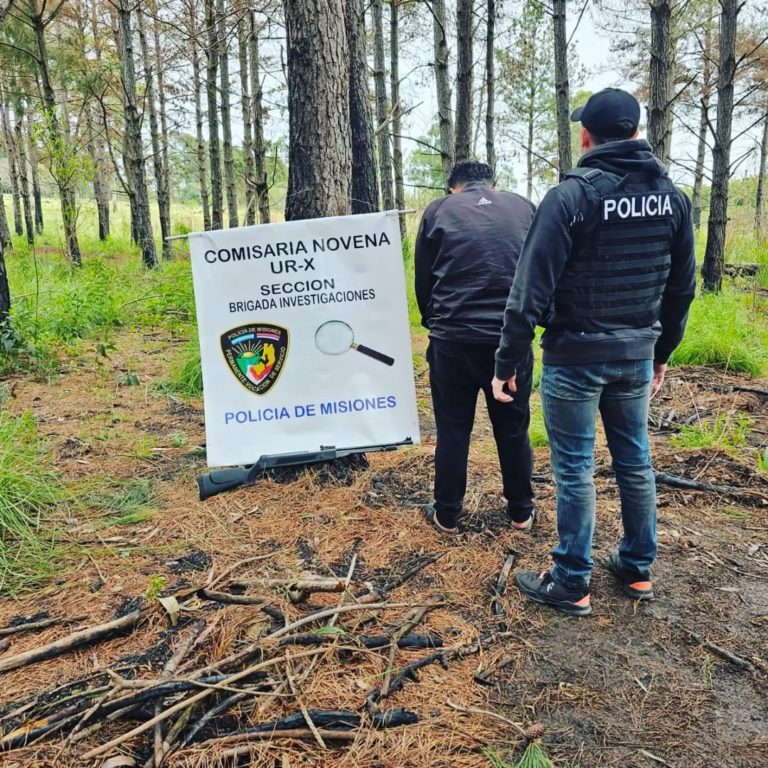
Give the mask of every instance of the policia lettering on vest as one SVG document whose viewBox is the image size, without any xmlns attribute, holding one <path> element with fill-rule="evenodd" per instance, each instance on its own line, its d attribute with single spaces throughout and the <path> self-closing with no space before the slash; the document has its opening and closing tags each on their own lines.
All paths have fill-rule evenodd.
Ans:
<svg viewBox="0 0 768 768">
<path fill-rule="evenodd" d="M 515 368 L 533 338 L 536 325 L 542 325 L 543 370 L 540 391 L 556 486 L 558 543 L 552 553 L 553 565 L 549 571 L 518 571 L 515 582 L 525 596 L 567 613 L 583 616 L 591 612 L 590 585 L 595 518 L 594 449 L 596 419 L 601 416 L 620 494 L 624 535 L 617 550 L 604 560 L 626 594 L 635 599 L 653 598 L 650 570 L 657 553 L 655 482 L 650 458 L 647 422 L 650 395 L 663 384 L 667 360 L 681 340 L 695 289 L 695 263 L 690 201 L 672 182 L 647 142 L 637 138 L 641 107 L 632 95 L 619 89 L 606 89 L 593 95 L 571 118 L 582 123 L 582 158 L 561 184 L 547 193 L 534 217 L 521 254 L 507 304 L 492 387 L 496 400 L 507 404 L 515 398 Z"/>
<path fill-rule="evenodd" d="M 603 198 L 603 222 L 624 221 L 628 219 L 642 219 L 656 217 L 671 216 L 673 212 L 670 194 L 643 193 L 630 195 L 613 195 Z"/>
</svg>

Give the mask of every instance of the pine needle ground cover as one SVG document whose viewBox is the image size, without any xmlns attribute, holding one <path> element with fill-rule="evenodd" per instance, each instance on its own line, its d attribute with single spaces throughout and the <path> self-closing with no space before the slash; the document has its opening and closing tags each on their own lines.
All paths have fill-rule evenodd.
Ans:
<svg viewBox="0 0 768 768">
<path fill-rule="evenodd" d="M 756 460 L 768 409 L 766 381 L 702 367 L 675 370 L 651 409 L 656 470 L 697 480 L 703 490 L 681 490 L 660 484 L 658 600 L 642 607 L 627 601 L 599 566 L 593 581 L 594 614 L 589 620 L 573 620 L 523 602 L 509 579 L 504 595 L 494 596 L 493 587 L 510 553 L 516 568 L 544 568 L 554 541 L 554 494 L 546 447 L 536 449 L 536 490 L 541 520 L 531 537 L 512 533 L 506 525 L 490 427 L 479 405 L 463 534 L 447 541 L 425 526 L 419 508 L 430 499 L 434 436 L 426 369 L 417 365 L 417 386 L 424 443 L 407 451 L 370 456 L 366 462 L 270 473 L 254 486 L 200 503 L 194 477 L 204 470 L 202 399 L 162 390 L 186 344 L 170 330 L 141 327 L 117 329 L 106 357 L 87 345 L 64 357 L 58 375 L 44 380 L 17 373 L 7 378 L 4 408 L 12 418 L 32 421 L 63 487 L 80 492 L 75 507 L 57 513 L 57 547 L 48 553 L 36 587 L 0 601 L 0 631 L 53 620 L 52 625 L 0 634 L 0 666 L 29 651 L 107 622 L 128 621 L 125 630 L 51 659 L 1 671 L 0 736 L 16 745 L 0 759 L 23 767 L 97 765 L 118 752 L 144 765 L 154 755 L 154 726 L 130 733 L 176 706 L 160 728 L 177 746 L 165 759 L 168 766 L 293 765 L 476 768 L 549 760 L 556 768 L 612 765 L 645 768 L 657 758 L 676 765 L 757 768 L 766 762 L 766 703 L 768 478 Z M 733 412 L 752 419 L 739 450 L 669 444 L 682 427 Z M 619 538 L 618 499 L 602 437 L 597 456 L 598 520 L 595 559 L 607 554 Z M 118 718 L 91 714 L 75 734 L 73 729 L 98 699 L 106 714 L 119 700 L 160 684 L 169 662 L 188 646 L 164 694 Z M 350 609 L 331 620 L 327 613 L 383 588 L 421 564 L 407 580 L 391 589 L 382 609 Z M 393 646 L 392 637 L 415 609 L 431 605 L 409 632 L 441 647 Z M 84 707 L 32 744 L 24 747 L 26 728 L 69 707 Z M 351 583 L 343 592 L 314 592 L 286 587 L 307 576 Z M 266 661 L 271 674 L 223 681 Z M 500 714 L 514 724 L 453 709 L 448 703 Z M 403 724 L 377 728 L 375 714 L 396 712 Z M 183 682 L 190 674 L 212 666 L 203 686 Z M 392 690 L 371 709 L 365 702 L 388 682 Z M 362 638 L 385 637 L 385 647 L 368 648 Z M 288 637 L 269 635 L 306 618 Z M 317 737 L 306 724 L 302 710 L 317 718 Z M 414 354 L 421 360 L 426 339 L 416 336 Z M 517 728 L 540 735 L 541 741 L 525 742 Z M 256 647 L 256 657 L 226 661 Z M 83 758 L 118 739 L 117 745 Z"/>
</svg>

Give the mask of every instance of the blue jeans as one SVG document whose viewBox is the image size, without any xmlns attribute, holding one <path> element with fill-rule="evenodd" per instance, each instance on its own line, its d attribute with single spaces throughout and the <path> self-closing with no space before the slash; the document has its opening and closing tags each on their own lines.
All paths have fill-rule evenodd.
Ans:
<svg viewBox="0 0 768 768">
<path fill-rule="evenodd" d="M 553 551 L 552 578 L 565 586 L 578 589 L 588 586 L 593 565 L 591 552 L 595 523 L 594 449 L 596 419 L 598 410 L 601 415 L 619 489 L 624 535 L 619 547 L 620 560 L 625 569 L 640 580 L 647 580 L 657 551 L 656 530 L 656 487 L 650 456 L 647 424 L 653 367 L 651 359 L 580 365 L 544 365 L 540 389 L 545 423 L 550 443 L 552 469 L 557 489 L 557 522 L 559 542 Z"/>
</svg>

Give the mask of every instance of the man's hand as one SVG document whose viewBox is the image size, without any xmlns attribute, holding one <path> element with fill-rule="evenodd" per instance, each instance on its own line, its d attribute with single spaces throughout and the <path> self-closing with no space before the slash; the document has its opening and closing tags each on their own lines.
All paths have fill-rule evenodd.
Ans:
<svg viewBox="0 0 768 768">
<path fill-rule="evenodd" d="M 494 376 L 492 380 L 492 389 L 494 398 L 498 401 L 504 403 L 512 402 L 514 398 L 502 390 L 505 384 L 510 392 L 516 392 L 516 377 L 514 374 L 509 380 L 503 380 Z"/>
<path fill-rule="evenodd" d="M 655 396 L 662 386 L 664 381 L 667 368 L 667 364 L 663 364 L 654 362 L 653 367 L 653 376 L 651 384 L 651 397 Z"/>
</svg>

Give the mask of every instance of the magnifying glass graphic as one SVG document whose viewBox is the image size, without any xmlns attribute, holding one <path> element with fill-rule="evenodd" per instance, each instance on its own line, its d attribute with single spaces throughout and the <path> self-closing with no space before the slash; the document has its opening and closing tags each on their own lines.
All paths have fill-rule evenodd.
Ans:
<svg viewBox="0 0 768 768">
<path fill-rule="evenodd" d="M 318 350 L 324 354 L 336 356 L 353 349 L 391 367 L 394 363 L 394 359 L 382 353 L 355 342 L 353 328 L 344 321 L 336 320 L 331 320 L 320 325 L 317 329 L 315 335 L 315 344 Z"/>
</svg>

